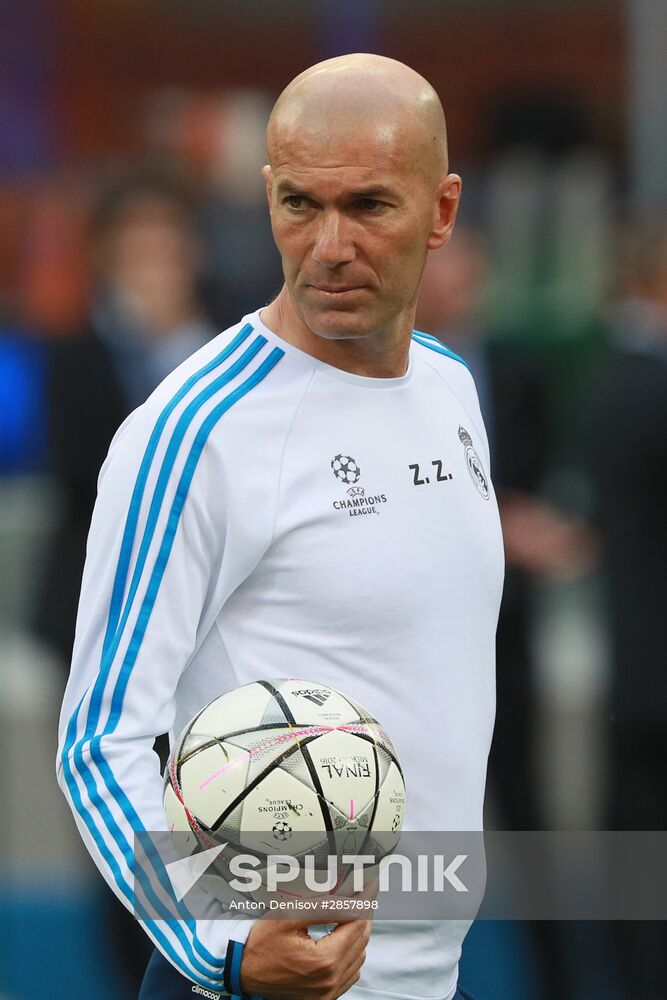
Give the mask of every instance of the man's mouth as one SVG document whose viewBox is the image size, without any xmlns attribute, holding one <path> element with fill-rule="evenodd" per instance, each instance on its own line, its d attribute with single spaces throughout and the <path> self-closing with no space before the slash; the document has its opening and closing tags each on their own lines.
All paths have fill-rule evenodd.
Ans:
<svg viewBox="0 0 667 1000">
<path fill-rule="evenodd" d="M 320 293 L 332 296 L 344 296 L 362 290 L 364 286 L 349 285 L 341 286 L 322 284 L 317 284 L 311 283 L 309 287 Z"/>
</svg>

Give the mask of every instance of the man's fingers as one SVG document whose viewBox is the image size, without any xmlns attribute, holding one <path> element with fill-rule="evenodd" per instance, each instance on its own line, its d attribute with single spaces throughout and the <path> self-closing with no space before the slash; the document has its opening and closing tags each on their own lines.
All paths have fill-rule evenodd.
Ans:
<svg viewBox="0 0 667 1000">
<path fill-rule="evenodd" d="M 360 936 L 365 937 L 366 942 L 369 939 L 372 927 L 372 921 L 368 920 L 355 919 L 338 923 L 337 924 L 329 937 L 336 937 L 339 939 L 352 940 Z"/>
<path fill-rule="evenodd" d="M 281 925 L 286 928 L 301 929 L 317 924 L 333 924 L 331 917 L 321 917 L 309 916 L 309 917 L 290 919 L 286 919 L 280 918 Z"/>
<path fill-rule="evenodd" d="M 336 963 L 343 963 L 347 966 L 357 961 L 366 948 L 370 937 L 371 927 L 371 921 L 355 921 L 338 924 L 328 936 L 319 940 L 317 944 L 322 956 L 333 955 Z"/>
<path fill-rule="evenodd" d="M 312 920 L 258 921 L 249 934 L 241 968 L 241 980 L 246 993 L 278 998 L 325 1000 L 334 1000 L 345 992 L 357 979 L 365 957 L 365 950 L 370 936 L 371 921 L 357 919 L 336 924 L 332 932 L 316 941 L 309 936 L 308 930 Z"/>
<path fill-rule="evenodd" d="M 323 912 L 321 916 L 314 914 L 303 918 L 287 919 L 280 918 L 280 922 L 286 926 L 290 926 L 299 928 L 317 925 L 327 925 L 344 926 L 354 924 L 371 923 L 372 921 L 367 920 L 354 916 L 346 917 L 334 916 L 332 912 L 327 914 Z"/>
<path fill-rule="evenodd" d="M 287 919 L 280 918 L 279 922 L 283 927 L 298 930 L 306 929 L 311 926 L 320 925 L 331 925 L 342 926 L 331 914 L 323 916 L 308 916 L 303 918 Z M 342 923 L 347 924 L 354 924 L 367 923 L 368 921 L 361 920 L 358 918 L 353 918 Z"/>
<path fill-rule="evenodd" d="M 360 971 L 361 965 L 356 970 L 349 975 L 342 984 L 339 991 L 336 996 L 342 996 L 360 979 Z"/>
<path fill-rule="evenodd" d="M 356 920 L 351 922 L 338 924 L 329 936 L 346 948 L 352 946 L 358 942 L 365 948 L 369 940 L 372 928 L 372 921 L 368 920 Z"/>
<path fill-rule="evenodd" d="M 355 956 L 353 960 L 346 962 L 340 973 L 340 977 L 344 981 L 359 974 L 360 969 L 362 968 L 366 957 L 366 949 L 364 948 L 361 952 Z"/>
<path fill-rule="evenodd" d="M 351 942 L 347 936 L 340 933 L 338 927 L 347 929 L 349 925 L 339 925 L 334 932 L 318 944 L 328 944 L 328 952 L 327 959 L 332 963 L 335 970 L 335 986 L 327 990 L 325 994 L 326 1000 L 332 1000 L 345 994 L 350 987 L 358 981 L 366 956 L 366 948 L 370 934 L 370 926 L 368 921 L 354 921 L 358 924 L 362 923 L 369 926 L 356 927 L 357 933 Z"/>
</svg>

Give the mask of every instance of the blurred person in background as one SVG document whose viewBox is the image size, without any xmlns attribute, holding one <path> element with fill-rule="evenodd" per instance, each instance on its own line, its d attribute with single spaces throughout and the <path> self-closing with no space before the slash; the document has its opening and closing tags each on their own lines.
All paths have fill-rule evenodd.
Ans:
<svg viewBox="0 0 667 1000">
<path fill-rule="evenodd" d="M 667 830 L 667 784 L 664 771 L 667 758 L 667 492 L 667 218 L 640 228 L 630 239 L 621 266 L 621 296 L 610 316 L 610 349 L 596 387 L 592 410 L 592 471 L 604 563 L 611 646 L 611 680 L 609 698 L 608 822 L 613 830 Z M 667 980 L 667 928 L 664 923 L 635 921 L 615 926 L 623 996 L 654 1000 L 663 997 Z"/>
<path fill-rule="evenodd" d="M 273 240 L 262 179 L 255 168 L 264 156 L 265 129 L 273 101 L 262 89 L 242 87 L 205 94 L 186 89 L 160 88 L 150 99 L 144 124 L 148 151 L 157 161 L 170 163 L 193 179 L 202 193 L 200 217 L 206 248 L 203 288 L 208 309 L 218 328 L 222 329 L 235 322 L 238 317 L 256 308 L 257 302 L 266 303 L 275 297 L 283 282 L 282 270 Z"/>
<path fill-rule="evenodd" d="M 196 207 L 187 190 L 171 176 L 137 170 L 104 191 L 94 211 L 91 224 L 91 252 L 95 275 L 95 286 L 86 327 L 52 345 L 49 384 L 50 450 L 51 466 L 62 497 L 62 511 L 47 561 L 44 584 L 35 619 L 36 631 L 70 662 L 86 540 L 97 489 L 97 477 L 114 433 L 128 414 L 145 400 L 168 373 L 212 337 L 215 332 L 204 313 L 198 296 L 198 274 L 203 260 L 196 220 Z"/>
<path fill-rule="evenodd" d="M 210 265 L 206 287 L 212 315 L 221 329 L 233 324 L 242 315 L 255 308 L 258 302 L 268 303 L 275 297 L 283 283 L 282 269 L 273 240 L 262 179 L 255 167 L 264 157 L 265 129 L 273 101 L 260 91 L 249 89 L 234 89 L 225 94 L 221 102 L 213 146 L 215 152 L 209 165 L 207 180 L 208 191 L 203 222 L 210 252 Z M 253 267 L 248 267 L 248 260 L 253 260 Z"/>
<path fill-rule="evenodd" d="M 196 206 L 186 189 L 169 175 L 140 171 L 130 174 L 103 193 L 92 215 L 91 252 L 96 278 L 87 326 L 52 346 L 48 384 L 51 468 L 61 496 L 61 507 L 46 560 L 34 618 L 34 631 L 58 652 L 65 666 L 71 657 L 88 530 L 96 496 L 98 474 L 116 430 L 131 411 L 141 404 L 171 371 L 214 335 L 197 296 L 202 253 L 196 222 Z M 104 893 L 106 919 L 128 990 L 137 993 L 150 952 L 149 941 L 127 911 L 111 894 Z"/>
<path fill-rule="evenodd" d="M 592 543 L 582 524 L 560 513 L 542 499 L 540 492 L 550 460 L 551 435 L 547 380 L 539 368 L 506 343 L 494 339 L 486 308 L 491 271 L 487 242 L 480 233 L 459 224 L 450 245 L 428 256 L 417 313 L 417 327 L 434 335 L 463 358 L 473 372 L 488 433 L 505 546 L 506 575 L 497 633 L 497 712 L 490 762 L 493 801 L 503 827 L 509 830 L 538 830 L 547 827 L 537 765 L 540 710 L 536 666 L 531 650 L 531 587 L 537 576 L 566 576 L 582 567 Z M 537 958 L 540 1000 L 558 1000 L 571 989 L 554 926 L 541 922 L 530 925 Z"/>
</svg>

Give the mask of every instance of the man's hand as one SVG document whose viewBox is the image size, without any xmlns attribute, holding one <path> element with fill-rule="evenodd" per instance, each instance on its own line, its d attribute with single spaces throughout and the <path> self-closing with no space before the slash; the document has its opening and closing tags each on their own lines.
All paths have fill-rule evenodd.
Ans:
<svg viewBox="0 0 667 1000">
<path fill-rule="evenodd" d="M 259 920 L 252 929 L 245 944 L 240 973 L 243 992 L 247 995 L 260 996 L 269 1000 L 335 1000 L 347 991 L 359 978 L 371 930 L 371 921 L 355 920 L 338 924 L 331 933 L 318 940 L 313 940 L 308 933 L 308 927 L 314 923 L 310 920 Z"/>
</svg>

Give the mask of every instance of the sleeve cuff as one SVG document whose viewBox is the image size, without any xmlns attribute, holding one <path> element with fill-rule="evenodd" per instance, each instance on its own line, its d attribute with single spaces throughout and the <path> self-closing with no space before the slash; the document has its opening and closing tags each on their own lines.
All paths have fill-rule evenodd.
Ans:
<svg viewBox="0 0 667 1000">
<path fill-rule="evenodd" d="M 223 984 L 226 992 L 230 994 L 233 1000 L 262 1000 L 262 998 L 248 995 L 243 993 L 241 987 L 240 973 L 244 947 L 250 929 L 249 925 L 247 929 L 243 928 L 243 942 L 236 940 L 230 940 L 227 949 L 223 974 Z"/>
</svg>

